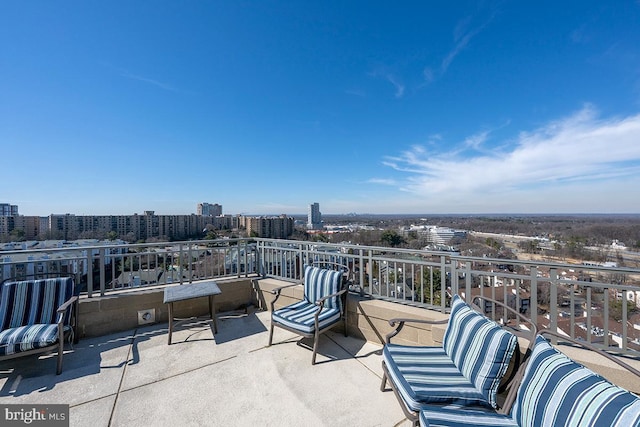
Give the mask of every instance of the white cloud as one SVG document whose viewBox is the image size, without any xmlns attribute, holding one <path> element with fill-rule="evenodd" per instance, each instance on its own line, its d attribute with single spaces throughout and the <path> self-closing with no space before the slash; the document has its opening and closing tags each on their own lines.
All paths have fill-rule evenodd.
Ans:
<svg viewBox="0 0 640 427">
<path fill-rule="evenodd" d="M 531 132 L 522 132 L 512 141 L 498 142 L 500 148 L 491 150 L 485 146 L 491 135 L 486 131 L 480 132 L 451 147 L 444 143 L 434 147 L 415 146 L 397 156 L 386 158 L 382 163 L 405 175 L 405 179 L 398 184 L 398 189 L 440 203 L 449 203 L 455 206 L 468 205 L 470 209 L 474 206 L 485 207 L 480 211 L 495 211 L 486 204 L 499 202 L 520 203 L 527 207 L 516 212 L 532 211 L 536 201 L 544 205 L 539 211 L 552 212 L 554 204 L 580 200 L 582 207 L 592 206 L 591 211 L 606 211 L 613 203 L 617 206 L 627 204 L 632 211 L 640 211 L 640 202 L 630 198 L 637 193 L 637 184 L 640 179 L 640 114 L 621 118 L 599 119 L 592 106 L 586 106 L 572 116 L 553 122 Z M 477 149 L 481 143 L 484 147 L 480 153 Z M 562 197 L 562 201 L 550 198 Z M 630 193 L 624 198 L 625 191 Z"/>
<path fill-rule="evenodd" d="M 396 185 L 398 184 L 396 180 L 392 179 L 380 178 L 372 178 L 366 181 L 367 183 L 376 184 L 387 185 L 391 186 Z"/>
<path fill-rule="evenodd" d="M 464 142 L 464 146 L 470 148 L 478 150 L 484 142 L 488 139 L 489 131 L 485 130 L 477 133 L 466 138 Z"/>
</svg>

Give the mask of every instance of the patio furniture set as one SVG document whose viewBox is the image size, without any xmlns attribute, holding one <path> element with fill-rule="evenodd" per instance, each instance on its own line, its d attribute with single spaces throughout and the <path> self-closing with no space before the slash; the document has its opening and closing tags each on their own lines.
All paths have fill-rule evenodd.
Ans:
<svg viewBox="0 0 640 427">
<path fill-rule="evenodd" d="M 549 340 L 561 340 L 590 349 L 640 377 L 640 372 L 617 358 L 587 343 L 574 340 L 549 330 L 537 331 L 534 322 L 501 302 L 482 297 L 483 311 L 474 303 L 467 303 L 459 295 L 453 294 L 449 319 L 439 322 L 411 319 L 393 319 L 388 322 L 394 328 L 387 336 L 383 351 L 381 391 L 385 391 L 389 385 L 407 417 L 414 425 L 427 426 L 640 426 L 640 398 L 614 384 L 560 352 Z M 0 360 L 57 349 L 57 374 L 61 373 L 64 340 L 73 341 L 77 319 L 78 297 L 71 277 L 5 282 L 0 288 Z M 305 266 L 303 280 L 304 297 L 301 301 L 276 309 L 275 304 L 284 288 L 300 284 L 296 283 L 272 290 L 274 298 L 271 304 L 271 321 L 268 345 L 272 345 L 274 328 L 279 327 L 314 340 L 311 363 L 315 365 L 320 335 L 342 321 L 347 335 L 346 304 L 349 268 L 333 262 Z M 441 346 L 413 346 L 396 344 L 391 341 L 410 322 L 447 324 Z M 217 327 L 213 297 L 221 292 L 215 282 L 166 288 L 164 302 L 169 304 L 169 345 L 173 328 L 173 301 L 208 296 L 215 332 Z M 485 315 L 489 303 L 507 319 L 516 319 L 515 328 L 507 321 L 496 322 Z"/>
<path fill-rule="evenodd" d="M 522 336 L 521 330 L 513 330 L 486 317 L 454 294 L 442 347 L 417 347 L 392 344 L 391 340 L 409 320 L 405 319 L 393 319 L 389 323 L 397 328 L 388 335 L 383 352 L 384 375 L 381 387 L 383 391 L 388 380 L 407 416 L 415 425 L 436 427 L 485 426 L 537 427 L 542 426 L 640 426 L 640 398 L 617 386 L 558 351 L 544 336 L 590 349 L 640 377 L 640 372 L 622 361 L 587 343 L 578 341 L 549 330 L 542 330 L 536 333 L 535 325 L 530 321 L 524 338 L 529 342 L 525 349 L 520 349 L 516 335 Z M 498 402 L 498 392 L 509 390 L 503 402 Z M 522 317 L 517 311 L 504 307 L 511 317 Z M 504 304 L 484 298 L 489 302 L 499 305 Z M 522 352 L 522 360 L 517 359 Z"/>
</svg>

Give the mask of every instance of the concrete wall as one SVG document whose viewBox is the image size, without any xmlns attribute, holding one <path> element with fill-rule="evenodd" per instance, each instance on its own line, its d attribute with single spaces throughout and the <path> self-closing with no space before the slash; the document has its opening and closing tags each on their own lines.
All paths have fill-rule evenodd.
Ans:
<svg viewBox="0 0 640 427">
<path fill-rule="evenodd" d="M 111 294 L 103 297 L 81 298 L 79 303 L 78 332 L 80 338 L 105 335 L 113 332 L 129 330 L 138 327 L 138 310 L 155 309 L 156 323 L 168 322 L 168 306 L 163 303 L 164 287 L 147 288 Z M 215 297 L 216 308 L 218 312 L 232 310 L 245 307 L 253 301 L 252 285 L 250 279 L 234 279 L 217 281 L 222 293 Z M 187 317 L 204 315 L 208 314 L 208 303 L 207 298 L 198 298 L 174 303 L 175 317 Z"/>
</svg>

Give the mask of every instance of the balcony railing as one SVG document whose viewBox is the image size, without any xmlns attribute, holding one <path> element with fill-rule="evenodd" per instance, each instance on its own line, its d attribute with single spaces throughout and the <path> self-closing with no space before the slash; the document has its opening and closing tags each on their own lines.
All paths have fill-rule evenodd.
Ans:
<svg viewBox="0 0 640 427">
<path fill-rule="evenodd" d="M 446 312 L 452 295 L 459 292 L 470 299 L 476 296 L 486 296 L 506 302 L 513 308 L 532 318 L 536 318 L 539 325 L 561 330 L 568 335 L 609 349 L 640 355 L 640 315 L 633 313 L 639 311 L 640 297 L 640 270 L 599 266 L 497 259 L 463 256 L 452 253 L 353 245 L 267 239 L 247 239 L 241 238 L 204 241 L 86 246 L 68 246 L 52 249 L 10 251 L 0 252 L 0 279 L 46 276 L 53 274 L 69 274 L 74 276 L 82 293 L 92 298 L 127 289 L 230 277 L 268 276 L 290 281 L 300 280 L 304 264 L 318 262 L 336 262 L 348 266 L 350 291 L 361 295 Z M 501 321 L 512 321 L 506 314 L 487 307 L 487 314 Z"/>
</svg>

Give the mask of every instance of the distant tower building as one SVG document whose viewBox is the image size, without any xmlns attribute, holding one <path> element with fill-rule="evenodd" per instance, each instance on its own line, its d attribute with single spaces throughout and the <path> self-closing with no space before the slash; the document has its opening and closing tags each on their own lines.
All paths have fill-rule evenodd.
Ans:
<svg viewBox="0 0 640 427">
<path fill-rule="evenodd" d="M 212 204 L 204 202 L 197 205 L 197 215 L 206 216 L 212 216 L 216 217 L 222 215 L 222 206 L 218 204 Z"/>
<path fill-rule="evenodd" d="M 16 205 L 12 205 L 5 203 L 0 203 L 0 216 L 18 216 L 18 206 Z"/>
<path fill-rule="evenodd" d="M 323 228 L 322 223 L 322 219 L 320 210 L 319 203 L 315 202 L 315 203 L 309 205 L 308 218 L 307 228 L 313 230 L 320 230 Z"/>
</svg>

